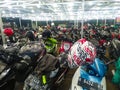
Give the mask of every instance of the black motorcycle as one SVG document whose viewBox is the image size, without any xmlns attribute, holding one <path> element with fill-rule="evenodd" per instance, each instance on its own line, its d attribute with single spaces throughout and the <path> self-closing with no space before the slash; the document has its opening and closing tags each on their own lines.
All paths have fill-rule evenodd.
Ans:
<svg viewBox="0 0 120 90">
<path fill-rule="evenodd" d="M 29 75 L 25 81 L 23 90 L 53 90 L 57 88 L 61 83 L 63 81 L 66 74 L 68 70 L 68 67 L 67 62 L 64 61 L 66 61 L 65 58 L 64 59 L 65 55 L 61 59 L 59 56 L 59 59 L 54 56 L 50 54 L 47 54 L 42 58 L 41 59 L 34 71 Z"/>
<path fill-rule="evenodd" d="M 34 42 L 30 43 L 29 43 L 25 45 L 21 48 L 20 48 L 19 52 L 18 52 L 15 54 L 12 49 L 11 52 L 4 53 L 4 55 L 0 55 L 0 59 L 1 57 L 2 59 L 0 63 L 1 64 L 0 68 L 1 66 L 0 79 L 0 89 L 3 90 L 14 90 L 15 86 L 15 82 L 24 82 L 24 81 L 29 74 L 30 73 L 33 71 L 37 64 L 37 63 L 42 56 L 43 56 L 46 51 L 45 49 L 39 41 L 38 43 L 36 42 L 32 43 Z"/>
</svg>

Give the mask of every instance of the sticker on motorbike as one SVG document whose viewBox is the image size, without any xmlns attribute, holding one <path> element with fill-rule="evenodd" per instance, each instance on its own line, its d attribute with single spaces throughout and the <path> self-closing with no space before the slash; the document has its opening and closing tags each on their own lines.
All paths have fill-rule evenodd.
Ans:
<svg viewBox="0 0 120 90">
<path fill-rule="evenodd" d="M 83 78 L 79 77 L 78 81 L 78 85 L 82 87 L 84 87 L 89 90 L 91 90 L 90 88 L 92 88 L 92 90 L 98 90 L 103 90 L 103 86 L 95 82 L 91 81 L 88 80 Z"/>
</svg>

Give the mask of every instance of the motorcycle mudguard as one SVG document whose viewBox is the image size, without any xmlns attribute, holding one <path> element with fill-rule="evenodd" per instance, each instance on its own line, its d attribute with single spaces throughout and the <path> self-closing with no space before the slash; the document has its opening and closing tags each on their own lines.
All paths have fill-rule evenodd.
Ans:
<svg viewBox="0 0 120 90">
<path fill-rule="evenodd" d="M 78 85 L 78 81 L 80 76 L 81 71 L 80 73 L 81 67 L 79 67 L 76 71 L 72 79 L 72 81 L 71 85 L 70 90 L 83 90 L 83 88 L 82 87 Z M 106 82 L 105 77 L 103 77 L 100 83 L 103 87 L 103 90 L 106 90 Z"/>
</svg>

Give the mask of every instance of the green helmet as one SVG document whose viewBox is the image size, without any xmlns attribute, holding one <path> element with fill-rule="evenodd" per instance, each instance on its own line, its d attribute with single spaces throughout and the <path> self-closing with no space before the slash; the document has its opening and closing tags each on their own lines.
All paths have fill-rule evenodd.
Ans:
<svg viewBox="0 0 120 90">
<path fill-rule="evenodd" d="M 45 46 L 48 53 L 52 53 L 56 51 L 57 45 L 57 40 L 53 38 L 47 38 L 49 39 L 45 40 Z"/>
</svg>

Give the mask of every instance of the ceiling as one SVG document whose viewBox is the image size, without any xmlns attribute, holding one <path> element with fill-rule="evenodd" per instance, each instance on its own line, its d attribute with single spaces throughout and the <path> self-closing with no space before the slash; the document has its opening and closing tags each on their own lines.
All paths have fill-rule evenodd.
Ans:
<svg viewBox="0 0 120 90">
<path fill-rule="evenodd" d="M 120 0 L 85 0 L 83 3 L 83 0 L 0 0 L 0 11 L 2 15 L 2 17 L 19 17 L 23 19 L 27 19 L 43 21 L 54 20 L 80 20 L 84 18 L 85 20 L 92 19 L 97 19 L 102 18 L 100 19 L 114 18 L 120 15 Z"/>
</svg>

